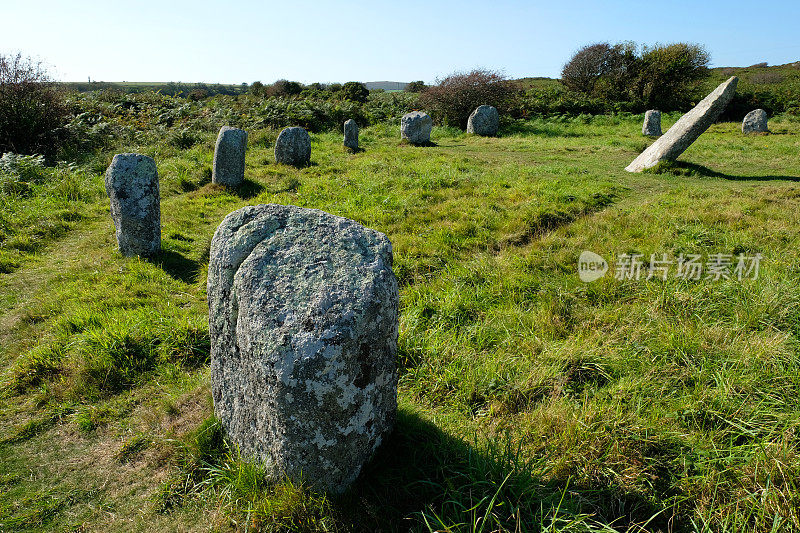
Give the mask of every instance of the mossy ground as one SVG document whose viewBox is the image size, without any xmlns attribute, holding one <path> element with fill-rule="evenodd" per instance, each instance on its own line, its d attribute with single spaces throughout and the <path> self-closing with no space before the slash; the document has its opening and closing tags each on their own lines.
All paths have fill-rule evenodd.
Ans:
<svg viewBox="0 0 800 533">
<path fill-rule="evenodd" d="M 208 183 L 214 140 L 208 133 L 183 151 L 166 143 L 119 147 L 155 157 L 161 178 L 163 254 L 152 260 L 126 259 L 117 254 L 101 176 L 113 153 L 102 153 L 78 167 L 55 172 L 27 195 L 3 198 L 0 293 L 0 530 L 312 530 L 783 531 L 800 529 L 799 355 L 800 315 L 800 121 L 771 119 L 769 136 L 742 136 L 737 123 L 716 124 L 675 164 L 651 173 L 629 174 L 622 170 L 650 141 L 640 136 L 641 117 L 602 117 L 509 123 L 499 138 L 480 138 L 435 127 L 432 147 L 402 145 L 396 125 L 382 124 L 362 129 L 359 153 L 345 152 L 339 134 L 312 134 L 312 165 L 301 170 L 274 164 L 271 150 L 277 131 L 251 130 L 245 185 L 232 192 Z M 262 467 L 239 459 L 221 438 L 210 401 L 205 286 L 210 237 L 226 214 L 244 205 L 271 202 L 317 208 L 353 219 L 389 235 L 401 290 L 399 425 L 350 492 L 337 499 L 286 483 L 265 481 Z M 586 285 L 577 278 L 577 258 L 586 249 L 612 260 L 620 253 L 663 254 L 760 253 L 763 257 L 758 279 L 710 281 L 602 279 Z"/>
</svg>

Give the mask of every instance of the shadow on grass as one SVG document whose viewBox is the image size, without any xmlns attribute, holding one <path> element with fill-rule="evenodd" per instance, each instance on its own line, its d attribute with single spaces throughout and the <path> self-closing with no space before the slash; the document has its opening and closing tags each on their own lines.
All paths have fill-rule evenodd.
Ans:
<svg viewBox="0 0 800 533">
<path fill-rule="evenodd" d="M 782 180 L 787 181 L 800 182 L 800 176 L 778 175 L 750 176 L 741 176 L 728 174 L 713 170 L 705 166 L 693 163 L 685 162 L 662 162 L 648 171 L 655 174 L 671 174 L 677 176 L 708 177 L 718 178 L 737 181 L 765 181 Z"/>
<path fill-rule="evenodd" d="M 242 183 L 232 191 L 235 195 L 244 200 L 252 199 L 262 193 L 265 189 L 265 187 L 259 183 L 245 178 Z"/>
<path fill-rule="evenodd" d="M 440 146 L 436 142 L 430 141 L 423 143 L 413 143 L 407 140 L 403 139 L 398 145 L 402 147 L 402 146 L 406 146 L 414 148 L 436 147 Z"/>
<path fill-rule="evenodd" d="M 568 481 L 544 481 L 533 473 L 547 467 L 546 457 L 537 464 L 523 458 L 516 448 L 501 445 L 475 446 L 447 435 L 434 425 L 416 414 L 400 409 L 394 433 L 389 436 L 353 486 L 345 494 L 331 501 L 337 518 L 353 531 L 388 531 L 425 529 L 426 520 L 432 529 L 446 531 L 471 528 L 479 519 L 485 530 L 537 531 L 547 526 L 566 527 L 572 521 L 611 524 L 624 530 L 629 524 L 649 522 L 648 528 L 668 530 L 669 510 L 660 513 L 643 495 L 630 493 L 611 485 L 588 487 L 575 486 Z"/>
<path fill-rule="evenodd" d="M 502 137 L 511 135 L 534 136 L 573 138 L 588 136 L 584 134 L 574 132 L 566 131 L 558 124 L 549 125 L 535 124 L 526 121 L 524 122 L 515 122 L 502 125 L 498 133 L 498 137 Z"/>
<path fill-rule="evenodd" d="M 169 250 L 162 249 L 158 254 L 147 260 L 160 268 L 174 279 L 188 284 L 192 284 L 197 280 L 197 276 L 199 272 L 199 262 L 188 258 L 177 252 Z"/>
</svg>

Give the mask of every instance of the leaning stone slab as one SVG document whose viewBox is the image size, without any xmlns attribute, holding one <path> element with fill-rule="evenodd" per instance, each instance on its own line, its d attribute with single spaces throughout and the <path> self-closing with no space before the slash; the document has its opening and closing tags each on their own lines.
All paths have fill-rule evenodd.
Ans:
<svg viewBox="0 0 800 533">
<path fill-rule="evenodd" d="M 344 139 L 343 143 L 345 147 L 351 150 L 357 150 L 359 145 L 359 129 L 356 122 L 352 119 L 348 119 L 344 124 Z"/>
<path fill-rule="evenodd" d="M 110 212 L 116 228 L 116 236 L 120 253 L 125 256 L 151 256 L 157 254 L 161 247 L 160 199 L 158 174 L 155 161 L 147 156 L 131 153 L 123 153 L 115 155 L 105 174 L 105 187 L 110 200 Z"/>
<path fill-rule="evenodd" d="M 742 132 L 746 134 L 749 133 L 759 133 L 768 132 L 768 117 L 766 112 L 762 109 L 756 109 L 756 110 L 749 112 L 745 117 L 742 124 Z"/>
<path fill-rule="evenodd" d="M 245 153 L 247 145 L 247 133 L 243 130 L 223 125 L 219 132 L 215 148 L 212 175 L 212 182 L 229 187 L 238 187 L 244 179 L 245 159 Z"/>
<path fill-rule="evenodd" d="M 428 114 L 418 111 L 413 111 L 402 116 L 401 121 L 401 138 L 406 140 L 415 145 L 424 145 L 430 143 L 430 137 L 432 129 L 432 119 Z"/>
<path fill-rule="evenodd" d="M 738 78 L 733 76 L 719 86 L 695 107 L 684 115 L 661 137 L 652 144 L 624 169 L 630 172 L 638 172 L 653 167 L 661 161 L 674 161 L 704 132 L 714 123 L 734 95 L 737 84 Z"/>
<path fill-rule="evenodd" d="M 642 134 L 646 136 L 662 136 L 661 123 L 661 111 L 653 110 L 646 111 L 642 130 Z"/>
<path fill-rule="evenodd" d="M 303 127 L 288 127 L 281 131 L 276 141 L 275 148 L 275 162 L 298 167 L 307 166 L 310 162 L 311 146 L 310 137 Z"/>
<path fill-rule="evenodd" d="M 468 119 L 467 128 L 467 133 L 471 133 L 482 136 L 496 136 L 499 128 L 499 113 L 495 107 L 487 105 L 481 105 L 472 112 Z"/>
<path fill-rule="evenodd" d="M 341 493 L 356 477 L 394 423 L 396 411 L 398 312 L 398 285 L 392 270 L 392 247 L 385 235 L 354 222 L 318 210 L 271 204 L 244 207 L 228 215 L 216 231 L 211 244 L 208 285 L 212 391 L 216 413 L 228 435 L 243 454 L 266 462 L 275 476 L 304 481 L 320 489 Z"/>
</svg>

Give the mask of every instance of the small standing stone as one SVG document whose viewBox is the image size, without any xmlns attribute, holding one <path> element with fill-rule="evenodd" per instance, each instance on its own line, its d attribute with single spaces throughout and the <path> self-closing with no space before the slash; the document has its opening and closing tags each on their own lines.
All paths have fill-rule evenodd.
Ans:
<svg viewBox="0 0 800 533">
<path fill-rule="evenodd" d="M 216 231 L 211 244 L 208 281 L 209 324 L 211 343 L 211 380 L 215 411 L 226 432 L 243 454 L 266 462 L 275 476 L 286 476 L 332 492 L 341 493 L 354 480 L 394 424 L 397 404 L 398 285 L 392 270 L 392 247 L 386 236 L 353 221 L 313 209 L 271 204 L 244 207 L 228 215 Z"/>
<path fill-rule="evenodd" d="M 467 133 L 471 133 L 482 136 L 496 136 L 499 128 L 499 113 L 495 107 L 487 105 L 481 105 L 473 111 L 468 120 L 467 127 Z"/>
<path fill-rule="evenodd" d="M 761 109 L 757 109 L 748 113 L 745 117 L 742 124 L 742 132 L 746 134 L 749 133 L 753 133 L 768 132 L 768 116 L 765 110 Z"/>
<path fill-rule="evenodd" d="M 642 134 L 646 136 L 662 136 L 661 123 L 661 112 L 656 110 L 646 110 L 642 131 Z"/>
<path fill-rule="evenodd" d="M 115 225 L 119 251 L 124 256 L 152 256 L 158 253 L 161 247 L 160 201 L 159 182 L 155 160 L 147 156 L 131 153 L 124 153 L 115 155 L 105 174 L 105 187 L 110 200 L 110 212 Z"/>
<path fill-rule="evenodd" d="M 275 148 L 275 159 L 277 163 L 281 163 L 298 167 L 306 166 L 310 163 L 311 145 L 310 137 L 303 127 L 288 127 L 281 131 L 276 141 Z"/>
<path fill-rule="evenodd" d="M 356 122 L 352 119 L 348 119 L 344 124 L 344 146 L 354 151 L 358 149 L 359 145 L 359 129 Z"/>
<path fill-rule="evenodd" d="M 238 187 L 244 179 L 245 161 L 245 153 L 247 145 L 247 133 L 243 130 L 223 125 L 219 132 L 215 148 L 212 176 L 212 182 L 218 184 L 229 187 Z"/>
<path fill-rule="evenodd" d="M 414 111 L 404 115 L 401 119 L 401 138 L 407 140 L 411 143 L 417 145 L 424 145 L 430 143 L 430 136 L 432 129 L 432 119 L 428 114 L 418 111 Z"/>
</svg>

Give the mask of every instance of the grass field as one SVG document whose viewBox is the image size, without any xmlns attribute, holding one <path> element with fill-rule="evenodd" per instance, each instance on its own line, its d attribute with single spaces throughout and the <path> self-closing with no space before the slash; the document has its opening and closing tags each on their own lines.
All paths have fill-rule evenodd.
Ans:
<svg viewBox="0 0 800 533">
<path fill-rule="evenodd" d="M 0 530 L 161 531 L 165 530 L 458 531 L 800 531 L 800 259 L 800 120 L 771 119 L 772 134 L 744 137 L 735 123 L 716 124 L 674 165 L 658 173 L 628 174 L 622 170 L 650 141 L 640 136 L 641 117 L 600 116 L 512 123 L 496 138 L 477 138 L 453 129 L 434 128 L 432 147 L 401 145 L 397 125 L 379 124 L 361 130 L 362 153 L 346 154 L 338 134 L 312 134 L 312 166 L 298 170 L 273 163 L 274 130 L 251 131 L 245 184 L 234 192 L 209 184 L 214 138 L 210 133 L 185 151 L 160 142 L 118 148 L 154 156 L 161 177 L 163 254 L 151 261 L 122 258 L 117 252 L 101 175 L 114 153 L 104 153 L 78 166 L 41 169 L 25 190 L 0 197 Z M 214 416 L 209 390 L 206 274 L 210 237 L 226 214 L 244 205 L 270 202 L 319 208 L 386 233 L 395 247 L 395 270 L 401 286 L 399 415 L 396 429 L 350 491 L 336 499 L 264 477 L 262 467 L 237 457 L 225 442 Z M 579 281 L 576 259 L 586 249 L 613 261 L 620 254 L 742 254 L 763 256 L 757 279 L 660 279 Z M 678 117 L 665 116 L 665 129 Z"/>
</svg>

